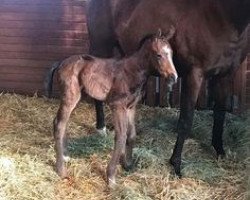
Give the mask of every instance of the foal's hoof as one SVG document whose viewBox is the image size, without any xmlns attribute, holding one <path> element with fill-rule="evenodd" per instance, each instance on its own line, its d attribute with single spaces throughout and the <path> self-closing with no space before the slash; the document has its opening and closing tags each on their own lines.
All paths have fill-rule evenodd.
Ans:
<svg viewBox="0 0 250 200">
<path fill-rule="evenodd" d="M 57 173 L 61 179 L 67 179 L 68 178 L 68 174 L 66 168 L 64 167 L 58 167 L 57 165 L 56 170 Z"/>
<path fill-rule="evenodd" d="M 169 163 L 173 166 L 175 174 L 178 178 L 182 178 L 182 176 L 180 168 L 180 162 L 179 161 L 175 161 L 175 160 L 171 158 L 169 161 Z"/>
<path fill-rule="evenodd" d="M 224 149 L 219 148 L 219 149 L 214 148 L 216 152 L 216 156 L 217 160 L 222 159 L 224 159 L 226 157 L 226 153 L 225 153 Z"/>
<path fill-rule="evenodd" d="M 63 171 L 57 171 L 57 173 L 60 177 L 62 179 L 67 179 L 68 178 L 68 174 L 66 170 L 61 170 Z"/>
<path fill-rule="evenodd" d="M 97 134 L 103 136 L 107 136 L 107 131 L 106 127 L 101 128 L 103 129 L 98 129 L 96 130 Z"/>
<path fill-rule="evenodd" d="M 64 154 L 63 158 L 64 162 L 69 162 L 70 161 L 70 157 L 69 156 L 65 156 Z"/>
<path fill-rule="evenodd" d="M 122 157 L 121 156 L 120 163 L 122 167 L 125 171 L 129 171 L 132 170 L 135 164 L 135 162 L 133 160 L 128 162 L 129 161 L 124 160 L 126 159 Z"/>
<path fill-rule="evenodd" d="M 226 154 L 225 153 L 219 154 L 217 152 L 217 160 L 221 160 L 225 158 L 226 158 Z"/>
<path fill-rule="evenodd" d="M 129 163 L 124 164 L 126 163 L 121 163 L 122 168 L 126 171 L 127 171 L 127 172 L 132 170 L 134 165 L 135 164 L 131 163 L 127 164 Z"/>
<path fill-rule="evenodd" d="M 107 180 L 107 184 L 110 189 L 113 189 L 117 186 L 116 181 L 114 177 L 113 178 L 109 178 L 108 176 Z"/>
<path fill-rule="evenodd" d="M 130 164 L 129 164 L 122 166 L 124 170 L 128 172 L 129 171 L 130 171 L 134 168 L 134 164 L 132 163 Z"/>
</svg>

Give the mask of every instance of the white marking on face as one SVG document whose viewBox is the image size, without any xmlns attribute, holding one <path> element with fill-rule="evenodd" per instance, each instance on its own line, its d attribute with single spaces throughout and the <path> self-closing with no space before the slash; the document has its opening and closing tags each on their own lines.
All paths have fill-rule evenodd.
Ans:
<svg viewBox="0 0 250 200">
<path fill-rule="evenodd" d="M 175 80 L 176 82 L 178 77 L 177 72 L 173 63 L 172 56 L 172 49 L 167 45 L 163 47 L 163 51 L 167 54 L 168 59 L 171 66 L 172 71 L 174 72 Z"/>
<path fill-rule="evenodd" d="M 163 51 L 167 54 L 171 54 L 171 48 L 170 50 L 169 45 L 168 47 L 167 45 L 163 47 Z"/>
</svg>

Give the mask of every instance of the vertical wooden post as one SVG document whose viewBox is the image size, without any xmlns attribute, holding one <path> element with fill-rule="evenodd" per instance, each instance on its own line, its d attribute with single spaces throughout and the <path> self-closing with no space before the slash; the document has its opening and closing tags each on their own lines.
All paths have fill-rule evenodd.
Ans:
<svg viewBox="0 0 250 200">
<path fill-rule="evenodd" d="M 146 91 L 146 99 L 145 101 L 146 105 L 151 106 L 155 106 L 156 92 L 155 93 L 156 84 L 155 77 L 151 76 L 150 76 L 147 82 Z"/>
</svg>

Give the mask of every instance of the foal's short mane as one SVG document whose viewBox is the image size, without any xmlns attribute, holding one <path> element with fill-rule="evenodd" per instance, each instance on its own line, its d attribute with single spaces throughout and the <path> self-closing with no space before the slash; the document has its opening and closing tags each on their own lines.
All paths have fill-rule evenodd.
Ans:
<svg viewBox="0 0 250 200">
<path fill-rule="evenodd" d="M 139 50 L 147 40 L 151 40 L 155 38 L 162 40 L 167 43 L 168 41 L 164 35 L 162 36 L 158 36 L 155 34 L 148 34 L 150 35 L 146 35 L 140 42 L 137 50 Z"/>
<path fill-rule="evenodd" d="M 85 60 L 89 61 L 93 61 L 94 59 L 92 56 L 88 55 L 82 55 L 81 57 Z"/>
</svg>

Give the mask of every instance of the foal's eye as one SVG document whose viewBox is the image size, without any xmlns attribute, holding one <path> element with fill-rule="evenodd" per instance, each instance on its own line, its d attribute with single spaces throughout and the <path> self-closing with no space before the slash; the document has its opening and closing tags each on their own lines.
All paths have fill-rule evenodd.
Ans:
<svg viewBox="0 0 250 200">
<path fill-rule="evenodd" d="M 158 54 L 157 55 L 157 59 L 161 59 L 162 57 L 162 55 Z"/>
</svg>

